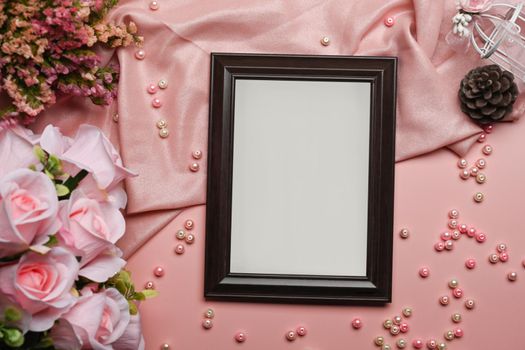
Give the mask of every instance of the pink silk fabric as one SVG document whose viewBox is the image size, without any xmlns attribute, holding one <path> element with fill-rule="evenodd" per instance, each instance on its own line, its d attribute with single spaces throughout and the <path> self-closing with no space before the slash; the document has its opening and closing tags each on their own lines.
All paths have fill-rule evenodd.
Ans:
<svg viewBox="0 0 525 350">
<path fill-rule="evenodd" d="M 153 235 L 165 226 L 185 208 L 205 204 L 205 194 L 210 52 L 268 53 L 334 55 L 386 55 L 399 57 L 397 124 L 397 162 L 447 146 L 459 154 L 465 153 L 475 141 L 481 130 L 460 111 L 457 96 L 460 81 L 469 69 L 484 63 L 471 51 L 465 55 L 457 54 L 446 45 L 444 39 L 451 27 L 451 18 L 455 11 L 454 0 L 158 0 L 160 9 L 151 11 L 146 0 L 123 0 L 110 15 L 111 20 L 118 22 L 134 20 L 145 39 L 146 58 L 141 61 L 134 57 L 135 47 L 104 53 L 108 60 L 117 56 L 121 69 L 118 104 L 118 124 L 111 119 L 117 111 L 117 105 L 106 107 L 93 106 L 89 101 L 78 98 L 65 98 L 39 118 L 34 130 L 40 131 L 48 122 L 59 126 L 72 135 L 80 123 L 89 123 L 101 127 L 118 146 L 126 166 L 141 175 L 125 182 L 129 198 L 127 210 L 127 233 L 119 244 L 128 257 Z M 155 94 L 164 104 L 159 110 L 150 106 L 153 97 L 146 92 L 148 83 L 156 83 L 161 79 L 167 79 L 170 87 Z M 198 172 L 192 173 L 188 167 L 193 160 L 191 155 L 194 150 L 205 151 Z M 160 118 L 167 119 L 170 136 L 165 139 L 160 138 L 155 124 Z M 330 46 L 322 46 L 319 40 L 326 35 L 331 38 Z M 396 20 L 392 27 L 385 26 L 384 21 L 390 15 Z M 524 112 L 521 104 L 514 115 Z"/>
</svg>

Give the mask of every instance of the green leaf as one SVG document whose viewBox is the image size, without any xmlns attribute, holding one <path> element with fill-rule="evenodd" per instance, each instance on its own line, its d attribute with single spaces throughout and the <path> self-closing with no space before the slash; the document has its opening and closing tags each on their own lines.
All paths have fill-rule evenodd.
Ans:
<svg viewBox="0 0 525 350">
<path fill-rule="evenodd" d="M 24 341 L 24 337 L 21 331 L 17 329 L 13 329 L 3 328 L 2 332 L 4 336 L 4 341 L 8 346 L 15 347 L 19 347 L 23 345 Z"/>
<path fill-rule="evenodd" d="M 149 290 L 144 290 L 140 292 L 146 299 L 148 299 L 153 298 L 158 296 L 158 292 L 155 290 L 147 289 Z"/>
<path fill-rule="evenodd" d="M 49 235 L 49 240 L 44 244 L 48 247 L 52 247 L 58 244 L 59 242 L 56 236 L 57 235 L 51 235 L 50 237 Z"/>
<path fill-rule="evenodd" d="M 49 155 L 49 157 L 46 168 L 53 174 L 58 176 L 63 174 L 62 173 L 62 164 L 61 160 L 54 155 Z"/>
<path fill-rule="evenodd" d="M 130 314 L 132 315 L 136 315 L 138 313 L 138 309 L 136 305 L 133 301 L 128 301 Z"/>
<path fill-rule="evenodd" d="M 34 146 L 33 151 L 38 160 L 42 163 L 45 164 L 47 163 L 48 155 L 41 147 L 37 145 L 38 146 Z"/>
<path fill-rule="evenodd" d="M 137 292 L 133 294 L 131 298 L 132 300 L 143 301 L 147 298 L 146 297 L 142 292 Z"/>
<path fill-rule="evenodd" d="M 70 191 L 71 190 L 67 187 L 61 184 L 55 184 L 55 186 L 58 198 L 59 197 L 64 197 L 68 195 L 69 195 Z"/>
<path fill-rule="evenodd" d="M 54 175 L 46 169 L 44 169 L 44 173 L 52 180 L 54 180 Z"/>
<path fill-rule="evenodd" d="M 22 313 L 17 309 L 13 307 L 7 307 L 4 311 L 4 317 L 7 322 L 16 322 L 22 319 Z"/>
</svg>

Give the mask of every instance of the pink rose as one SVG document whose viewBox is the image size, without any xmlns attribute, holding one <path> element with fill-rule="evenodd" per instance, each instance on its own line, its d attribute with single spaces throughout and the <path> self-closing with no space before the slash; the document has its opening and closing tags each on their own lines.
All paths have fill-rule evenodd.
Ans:
<svg viewBox="0 0 525 350">
<path fill-rule="evenodd" d="M 136 175 L 124 167 L 120 156 L 109 140 L 106 137 L 98 128 L 88 125 L 81 125 L 71 146 L 64 153 L 60 158 L 75 165 L 80 169 L 84 169 L 91 172 L 100 189 L 109 189 L 127 177 Z"/>
<path fill-rule="evenodd" d="M 39 163 L 33 152 L 33 135 L 29 130 L 19 126 L 13 126 L 0 129 L 0 178 L 4 176 L 8 173 L 16 169 L 22 168 L 26 168 L 30 165 Z"/>
<path fill-rule="evenodd" d="M 82 290 L 82 295 L 78 301 L 59 321 L 59 326 L 64 320 L 67 322 L 61 332 L 62 339 L 79 339 L 81 344 L 81 349 L 106 350 L 111 350 L 116 349 L 111 345 L 124 335 L 130 322 L 129 306 L 127 301 L 115 288 L 110 288 L 94 294 L 89 288 Z M 58 349 L 76 350 L 80 348 L 71 345 L 71 343 L 57 344 L 57 339 L 54 339 L 55 345 Z M 68 324 L 70 325 L 76 336 L 74 336 L 70 333 L 66 337 Z M 140 348 L 126 348 L 135 350 Z"/>
<path fill-rule="evenodd" d="M 494 0 L 460 0 L 460 7 L 465 11 L 473 13 L 477 13 L 485 11 L 489 8 L 493 1 Z"/>
<path fill-rule="evenodd" d="M 48 125 L 44 130 L 40 136 L 39 140 L 41 148 L 47 152 L 56 156 L 59 158 L 63 155 L 65 151 L 69 149 L 74 140 L 68 137 L 63 135 L 58 128 L 52 125 Z"/>
<path fill-rule="evenodd" d="M 125 229 L 125 221 L 121 212 L 117 207 L 107 202 L 101 202 L 85 196 L 81 190 L 75 190 L 68 201 L 60 201 L 60 209 L 59 213 L 63 226 L 57 236 L 62 244 L 71 249 L 76 255 L 81 257 L 80 266 L 81 264 L 80 275 L 96 282 L 103 282 L 116 273 L 125 265 L 125 261 L 120 259 L 121 251 L 113 245 L 123 236 Z"/>
<path fill-rule="evenodd" d="M 15 301 L 27 312 L 32 315 L 29 324 L 29 330 L 38 332 L 50 329 L 56 320 L 74 304 L 77 299 L 71 292 L 73 286 L 79 270 L 79 266 L 75 256 L 65 249 L 58 247 L 43 255 L 31 252 L 22 256 L 18 264 L 0 268 L 0 291 Z"/>
<path fill-rule="evenodd" d="M 113 344 L 113 349 L 116 350 L 145 350 L 145 344 L 141 328 L 141 323 L 139 314 L 136 315 L 132 315 L 128 326 L 121 337 Z"/>
<path fill-rule="evenodd" d="M 27 169 L 18 169 L 0 179 L 0 257 L 10 256 L 28 249 L 32 246 L 41 246 L 48 241 L 48 236 L 56 233 L 60 226 L 57 219 L 58 201 L 55 188 L 51 180 L 45 174 Z"/>
</svg>

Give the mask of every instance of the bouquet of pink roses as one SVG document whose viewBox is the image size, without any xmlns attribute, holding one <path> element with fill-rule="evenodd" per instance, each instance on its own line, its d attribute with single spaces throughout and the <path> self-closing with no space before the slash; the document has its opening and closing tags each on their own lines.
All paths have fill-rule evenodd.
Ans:
<svg viewBox="0 0 525 350">
<path fill-rule="evenodd" d="M 125 233 L 125 220 L 120 210 L 126 206 L 127 198 L 121 180 L 134 174 L 125 168 L 117 151 L 98 128 L 83 124 L 73 139 L 63 136 L 57 127 L 47 126 L 41 135 L 36 135 L 19 125 L 2 122 L 0 128 L 0 349 L 51 349 L 76 350 L 80 349 L 129 350 L 143 349 L 144 345 L 136 303 L 154 295 L 152 290 L 136 292 L 128 272 L 122 269 L 126 263 L 121 257 L 122 253 L 115 244 Z"/>
</svg>

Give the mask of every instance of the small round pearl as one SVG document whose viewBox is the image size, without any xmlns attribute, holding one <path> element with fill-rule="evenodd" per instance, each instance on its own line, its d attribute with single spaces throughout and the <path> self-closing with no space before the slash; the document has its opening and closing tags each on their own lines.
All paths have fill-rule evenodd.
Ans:
<svg viewBox="0 0 525 350">
<path fill-rule="evenodd" d="M 202 151 L 198 150 L 196 150 L 192 152 L 192 157 L 197 160 L 200 159 L 201 159 L 202 155 Z"/>
<path fill-rule="evenodd" d="M 480 192 L 477 192 L 474 196 L 474 200 L 479 203 L 483 201 L 484 199 L 484 194 Z"/>
<path fill-rule="evenodd" d="M 476 177 L 476 182 L 480 184 L 484 184 L 486 181 L 486 175 L 482 173 L 478 173 Z"/>
<path fill-rule="evenodd" d="M 489 255 L 489 262 L 493 264 L 497 263 L 499 261 L 500 257 L 496 254 L 493 254 Z"/>
<path fill-rule="evenodd" d="M 486 141 L 486 135 L 487 134 L 484 133 L 480 134 L 480 135 L 477 140 L 477 142 L 482 143 Z"/>
<path fill-rule="evenodd" d="M 401 323 L 403 324 L 399 325 L 399 328 L 402 333 L 404 333 L 408 332 L 409 328 L 408 324 L 406 323 Z"/>
<path fill-rule="evenodd" d="M 444 250 L 445 248 L 445 243 L 443 242 L 437 242 L 436 244 L 435 242 L 434 249 L 439 252 L 440 252 Z"/>
<path fill-rule="evenodd" d="M 156 124 L 157 128 L 162 129 L 167 127 L 167 121 L 165 119 L 162 119 L 158 120 Z"/>
<path fill-rule="evenodd" d="M 512 282 L 516 281 L 518 276 L 516 272 L 509 272 L 507 276 L 509 281 L 513 281 Z"/>
<path fill-rule="evenodd" d="M 119 119 L 119 117 L 118 113 L 115 113 L 112 118 L 115 123 L 117 123 Z"/>
<path fill-rule="evenodd" d="M 168 86 L 168 81 L 165 79 L 160 79 L 158 83 L 158 87 L 161 89 L 166 89 Z"/>
<path fill-rule="evenodd" d="M 384 338 L 381 336 L 379 336 L 374 339 L 374 341 L 375 345 L 380 346 L 384 345 Z"/>
<path fill-rule="evenodd" d="M 384 344 L 381 349 L 382 350 L 391 350 L 391 346 L 388 344 Z"/>
<path fill-rule="evenodd" d="M 184 225 L 187 230 L 192 230 L 194 226 L 194 221 L 189 219 L 185 221 Z"/>
<path fill-rule="evenodd" d="M 472 237 L 471 238 L 476 236 L 477 232 L 477 231 L 474 227 L 470 227 L 467 231 L 466 233 L 468 237 Z"/>
<path fill-rule="evenodd" d="M 159 266 L 154 269 L 154 275 L 157 277 L 163 277 L 165 273 L 164 269 L 161 267 Z"/>
<path fill-rule="evenodd" d="M 479 172 L 479 169 L 476 167 L 471 167 L 469 171 L 470 171 L 470 175 L 473 177 L 477 176 Z"/>
<path fill-rule="evenodd" d="M 389 16 L 384 19 L 384 25 L 388 27 L 392 27 L 395 23 L 395 21 L 393 17 Z"/>
<path fill-rule="evenodd" d="M 460 177 L 464 180 L 468 179 L 470 177 L 470 173 L 469 171 L 465 169 L 460 172 Z"/>
<path fill-rule="evenodd" d="M 289 341 L 294 341 L 296 338 L 297 337 L 295 331 L 288 331 L 286 334 L 286 339 Z"/>
<path fill-rule="evenodd" d="M 493 150 L 492 146 L 488 145 L 485 145 L 482 150 L 483 154 L 487 155 L 491 155 L 493 151 Z"/>
<path fill-rule="evenodd" d="M 461 238 L 461 232 L 460 234 L 459 230 L 454 230 L 451 235 L 452 239 L 457 240 Z"/>
<path fill-rule="evenodd" d="M 507 249 L 507 245 L 504 243 L 499 243 L 497 247 L 497 251 L 501 253 L 506 251 Z"/>
<path fill-rule="evenodd" d="M 481 158 L 476 161 L 476 166 L 480 169 L 484 169 L 486 167 L 486 163 L 485 159 Z"/>
<path fill-rule="evenodd" d="M 444 243 L 446 251 L 447 250 L 452 250 L 454 248 L 454 244 L 453 241 L 449 240 L 450 241 L 447 241 Z"/>
<path fill-rule="evenodd" d="M 354 318 L 351 323 L 351 324 L 354 329 L 358 329 L 362 328 L 363 325 L 361 319 L 357 318 Z"/>
<path fill-rule="evenodd" d="M 459 159 L 457 164 L 460 169 L 464 169 L 465 168 L 469 165 L 468 164 L 467 160 L 463 159 Z"/>
<path fill-rule="evenodd" d="M 154 283 L 152 281 L 148 281 L 148 283 L 147 281 L 144 288 L 147 289 L 154 289 Z"/>
<path fill-rule="evenodd" d="M 509 257 L 508 253 L 504 252 L 503 252 L 499 254 L 499 260 L 502 262 L 507 262 L 509 258 Z"/>
<path fill-rule="evenodd" d="M 159 6 L 158 1 L 154 0 L 149 3 L 149 8 L 154 11 L 158 10 L 159 8 Z"/>
<path fill-rule="evenodd" d="M 483 128 L 485 132 L 485 133 L 489 134 L 493 131 L 494 125 L 490 124 L 483 126 Z"/>
<path fill-rule="evenodd" d="M 449 228 L 453 229 L 457 228 L 458 224 L 458 221 L 456 219 L 452 219 L 450 220 L 449 220 L 448 224 Z"/>
<path fill-rule="evenodd" d="M 426 278 L 430 275 L 430 271 L 428 267 L 422 267 L 421 269 L 420 267 L 419 274 L 422 278 Z"/>
<path fill-rule="evenodd" d="M 154 98 L 152 101 L 152 106 L 155 108 L 160 108 L 162 106 L 162 102 L 158 98 Z"/>
<path fill-rule="evenodd" d="M 408 229 L 404 228 L 399 232 L 400 237 L 404 239 L 408 238 L 410 234 Z"/>
<path fill-rule="evenodd" d="M 451 239 L 451 235 L 450 232 L 446 231 L 442 233 L 441 234 L 440 236 L 443 241 L 446 241 Z"/>
<path fill-rule="evenodd" d="M 465 307 L 468 309 L 473 309 L 475 306 L 475 301 L 471 299 L 469 299 L 465 301 Z"/>
<path fill-rule="evenodd" d="M 195 236 L 193 234 L 189 234 L 187 235 L 185 240 L 187 244 L 193 244 L 195 240 Z"/>
<path fill-rule="evenodd" d="M 143 60 L 146 56 L 146 54 L 144 50 L 142 49 L 140 49 L 135 52 L 135 58 L 139 60 Z"/>
<path fill-rule="evenodd" d="M 408 318 L 409 317 L 411 317 L 413 312 L 412 308 L 408 307 L 404 308 L 402 312 L 404 316 Z"/>
<path fill-rule="evenodd" d="M 392 320 L 394 324 L 399 325 L 402 323 L 402 317 L 398 316 L 395 316 Z"/>
<path fill-rule="evenodd" d="M 429 339 L 431 340 L 428 340 L 426 344 L 428 349 L 431 350 L 433 350 L 437 348 L 437 341 L 433 339 Z"/>
<path fill-rule="evenodd" d="M 480 243 L 482 243 L 486 241 L 486 235 L 483 233 L 478 233 L 476 236 L 476 241 Z"/>
<path fill-rule="evenodd" d="M 186 234 L 186 232 L 185 231 L 181 229 L 182 230 L 178 230 L 176 234 L 176 238 L 179 240 L 183 240 L 185 238 Z"/>
<path fill-rule="evenodd" d="M 169 344 L 165 343 L 161 345 L 161 350 L 169 350 L 170 348 Z"/>
<path fill-rule="evenodd" d="M 150 94 L 155 94 L 157 91 L 157 86 L 155 84 L 151 83 L 152 84 L 149 84 L 147 88 L 147 92 Z"/>
<path fill-rule="evenodd" d="M 467 233 L 468 229 L 468 226 L 464 224 L 460 224 L 458 228 L 459 232 L 463 233 Z"/>
<path fill-rule="evenodd" d="M 167 138 L 169 135 L 169 130 L 167 128 L 163 128 L 159 130 L 159 136 L 162 138 Z"/>
<path fill-rule="evenodd" d="M 468 269 L 474 269 L 476 266 L 476 260 L 472 258 L 466 260 L 465 265 Z"/>
<path fill-rule="evenodd" d="M 453 292 L 452 292 L 455 298 L 461 298 L 463 295 L 463 290 L 460 288 L 454 288 Z"/>
<path fill-rule="evenodd" d="M 214 310 L 210 308 L 208 308 L 205 313 L 205 315 L 204 313 L 205 318 L 212 319 L 214 318 L 215 314 Z"/>
<path fill-rule="evenodd" d="M 393 325 L 390 329 L 390 333 L 393 335 L 398 335 L 400 333 L 400 329 L 399 326 L 395 325 Z"/>
<path fill-rule="evenodd" d="M 397 347 L 400 349 L 404 349 L 407 345 L 407 341 L 404 339 L 398 339 L 396 343 Z"/>
<path fill-rule="evenodd" d="M 413 340 L 412 344 L 415 349 L 422 349 L 423 345 L 423 341 L 420 339 L 417 339 Z"/>
<path fill-rule="evenodd" d="M 447 349 L 447 345 L 444 343 L 439 343 L 438 346 L 438 350 L 445 350 Z"/>
<path fill-rule="evenodd" d="M 392 320 L 388 319 L 383 322 L 383 327 L 386 329 L 390 329 L 393 325 L 393 324 Z"/>
<path fill-rule="evenodd" d="M 459 211 L 455 209 L 453 209 L 449 211 L 449 218 L 452 219 L 457 219 L 459 216 Z"/>
<path fill-rule="evenodd" d="M 174 250 L 176 254 L 181 255 L 185 252 L 185 248 L 182 244 L 178 244 L 175 248 Z"/>
<path fill-rule="evenodd" d="M 450 300 L 448 296 L 441 296 L 439 300 L 440 304 L 444 306 L 448 305 Z"/>
<path fill-rule="evenodd" d="M 192 163 L 191 165 L 190 163 L 189 169 L 193 172 L 197 172 L 199 169 L 200 168 L 198 163 Z"/>
<path fill-rule="evenodd" d="M 457 313 L 454 313 L 451 318 L 454 323 L 460 323 L 462 319 L 462 318 L 461 314 Z"/>
<path fill-rule="evenodd" d="M 321 39 L 321 44 L 324 46 L 328 46 L 330 43 L 330 38 L 326 36 Z"/>
<path fill-rule="evenodd" d="M 299 326 L 296 330 L 297 335 L 303 337 L 301 336 L 305 336 L 307 333 L 307 329 L 303 326 Z"/>
<path fill-rule="evenodd" d="M 459 283 L 457 280 L 453 279 L 449 281 L 448 286 L 453 289 L 458 287 Z"/>
<path fill-rule="evenodd" d="M 444 337 L 446 340 L 450 340 L 449 341 L 454 339 L 455 337 L 454 332 L 449 330 L 450 331 L 445 332 Z"/>
<path fill-rule="evenodd" d="M 213 321 L 210 319 L 206 319 L 204 320 L 203 320 L 202 324 L 203 328 L 207 329 L 211 329 L 213 326 Z"/>
<path fill-rule="evenodd" d="M 236 341 L 240 343 L 245 342 L 246 338 L 246 334 L 243 332 L 240 332 L 236 333 L 234 338 L 235 338 Z"/>
<path fill-rule="evenodd" d="M 462 329 L 460 328 L 458 328 L 454 330 L 454 335 L 456 338 L 460 338 L 463 337 L 464 333 Z"/>
</svg>

